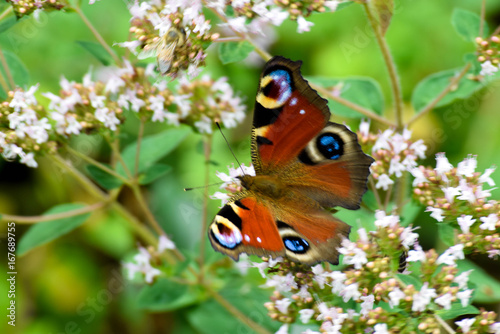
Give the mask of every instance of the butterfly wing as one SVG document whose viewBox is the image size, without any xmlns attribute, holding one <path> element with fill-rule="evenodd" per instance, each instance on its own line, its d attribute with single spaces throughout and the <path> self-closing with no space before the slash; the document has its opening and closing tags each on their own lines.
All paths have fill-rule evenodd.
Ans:
<svg viewBox="0 0 500 334">
<path fill-rule="evenodd" d="M 282 57 L 274 57 L 266 66 L 261 77 L 259 89 L 256 100 L 252 137 L 252 159 L 257 174 L 276 175 L 289 185 L 295 187 L 325 207 L 341 206 L 350 209 L 358 209 L 363 194 L 367 191 L 366 182 L 373 159 L 363 153 L 357 141 L 357 136 L 343 125 L 329 122 L 330 114 L 326 100 L 322 99 L 309 85 L 300 73 L 300 62 L 293 62 Z"/>
<path fill-rule="evenodd" d="M 349 226 L 315 205 L 311 200 L 299 194 L 290 194 L 290 196 L 298 196 L 297 205 L 291 206 L 286 198 L 276 201 L 258 198 L 249 193 L 242 195 L 247 196 L 230 202 L 219 211 L 209 229 L 209 237 L 214 249 L 237 260 L 241 253 L 272 257 L 285 256 L 294 261 L 310 265 L 323 261 L 327 261 L 333 264 L 338 264 L 338 251 L 342 238 L 347 238 L 350 230 Z"/>
</svg>

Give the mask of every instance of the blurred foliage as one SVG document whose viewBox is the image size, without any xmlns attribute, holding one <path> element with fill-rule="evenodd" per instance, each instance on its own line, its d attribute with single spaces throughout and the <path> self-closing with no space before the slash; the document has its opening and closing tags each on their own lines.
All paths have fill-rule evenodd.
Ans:
<svg viewBox="0 0 500 334">
<path fill-rule="evenodd" d="M 189 310 L 185 315 L 166 312 L 174 305 L 162 299 L 162 286 L 157 284 L 150 289 L 159 289 L 155 307 L 144 307 L 138 285 L 122 278 L 121 263 L 136 252 L 136 243 L 131 232 L 117 215 L 97 212 L 80 228 L 17 259 L 18 272 L 17 291 L 18 310 L 16 332 L 29 334 L 58 333 L 246 333 L 251 331 L 232 317 L 216 302 L 194 303 L 204 291 L 178 291 L 180 297 L 175 302 Z M 391 100 L 385 65 L 361 7 L 355 4 L 336 13 L 316 14 L 308 18 L 315 24 L 310 32 L 300 35 L 295 34 L 295 22 L 286 22 L 278 29 L 269 53 L 303 61 L 303 72 L 310 76 L 333 78 L 359 76 L 372 78 L 364 82 L 377 91 L 380 84 L 386 102 Z M 401 77 L 405 105 L 409 108 L 416 85 L 434 72 L 447 81 L 446 71 L 462 66 L 464 54 L 474 52 L 474 45 L 457 35 L 451 22 L 455 7 L 479 13 L 480 0 L 431 1 L 400 0 L 396 2 L 395 14 L 386 35 Z M 94 37 L 74 13 L 54 11 L 40 16 L 39 21 L 29 16 L 0 35 L 0 46 L 11 64 L 10 55 L 15 54 L 30 74 L 25 76 L 28 84 L 40 83 L 40 91 L 58 91 L 60 75 L 79 81 L 89 68 L 102 66 L 91 53 Z M 444 105 L 423 118 L 413 128 L 415 137 L 424 139 L 428 147 L 428 164 L 433 164 L 434 153 L 444 151 L 453 165 L 469 154 L 478 155 L 479 170 L 498 164 L 500 137 L 498 126 L 500 90 L 497 84 L 476 91 L 471 97 Z M 153 175 L 159 178 L 146 189 L 153 212 L 180 249 L 195 256 L 199 243 L 203 190 L 184 193 L 182 188 L 203 185 L 204 159 L 200 135 L 190 134 L 181 144 L 159 162 L 172 167 L 169 173 Z M 0 160 L 0 212 L 21 215 L 37 215 L 58 204 L 88 200 L 87 195 L 72 179 L 47 163 L 41 163 L 38 170 Z M 268 298 L 267 292 L 258 288 L 262 278 L 254 273 L 244 280 L 235 270 L 223 295 L 260 325 L 276 329 L 262 305 Z M 252 110 L 260 70 L 263 62 L 254 57 L 240 63 L 222 64 L 214 45 L 207 60 L 207 70 L 215 77 L 227 75 L 231 85 L 245 97 L 248 110 Z M 91 5 L 83 4 L 83 10 L 110 45 L 127 40 L 130 16 L 124 1 L 107 0 Z M 251 122 L 249 116 L 244 125 L 233 131 L 225 131 L 240 162 L 248 163 L 250 159 L 249 137 Z M 413 223 L 422 227 L 419 231 L 424 248 L 445 247 L 436 239 L 437 226 L 427 214 L 413 215 Z M 212 171 L 225 171 L 233 159 L 223 139 L 217 134 L 213 138 Z M 500 24 L 500 1 L 488 0 L 487 5 L 487 20 L 493 28 Z M 90 138 L 94 145 L 88 148 L 89 155 L 99 160 L 109 153 L 99 140 Z M 130 121 L 123 128 L 123 142 L 131 142 L 138 127 Z M 207 246 L 206 253 L 212 263 L 230 261 Z M 130 193 L 124 192 L 119 199 L 133 211 L 138 211 Z M 332 107 L 336 120 L 357 127 L 358 120 L 341 118 Z M 18 240 L 29 228 L 18 224 L 16 232 Z M 219 202 L 212 201 L 208 210 L 210 217 L 216 212 Z M 11 333 L 4 318 L 0 323 L 0 333 Z M 157 133 L 162 127 L 153 124 L 147 128 L 149 134 Z M 345 211 L 338 214 L 346 222 L 354 213 Z M 0 298 L 0 308 L 6 309 L 8 301 L 3 294 Z M 478 257 L 474 261 L 488 267 L 489 259 Z M 500 268 L 490 268 L 488 272 L 500 278 Z M 212 320 L 213 328 L 204 327 L 206 317 Z M 2 292 L 7 290 L 6 279 L 1 279 Z M 500 185 L 500 172 L 493 176 Z M 121 56 L 125 49 L 113 48 Z M 164 289 L 177 289 L 171 285 L 165 285 Z M 168 148 L 157 143 L 156 148 Z M 1 226 L 4 236 L 7 227 Z M 481 297 L 489 292 L 478 292 Z M 80 145 L 75 137 L 74 146 Z"/>
</svg>

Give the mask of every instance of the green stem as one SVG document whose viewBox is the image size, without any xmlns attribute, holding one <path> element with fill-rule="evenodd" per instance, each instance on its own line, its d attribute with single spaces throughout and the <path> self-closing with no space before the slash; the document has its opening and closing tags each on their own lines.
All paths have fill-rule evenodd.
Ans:
<svg viewBox="0 0 500 334">
<path fill-rule="evenodd" d="M 151 226 L 159 235 L 164 234 L 164 232 L 149 208 L 145 200 L 139 185 L 135 183 L 131 185 L 131 188 L 144 214 L 145 214 L 148 221 Z"/>
<path fill-rule="evenodd" d="M 76 6 L 72 7 L 77 13 L 85 24 L 89 29 L 97 40 L 111 56 L 116 64 L 120 66 L 121 62 L 120 58 L 116 55 L 103 38 L 88 19 L 84 14 L 81 9 L 77 4 Z"/>
<path fill-rule="evenodd" d="M 369 180 L 370 187 L 373 193 L 374 193 L 375 199 L 377 203 L 378 208 L 381 209 L 383 208 L 379 193 L 378 194 L 378 190 L 376 188 L 375 183 L 372 176 L 371 177 L 370 175 Z"/>
<path fill-rule="evenodd" d="M 390 200 L 392 193 L 393 185 L 390 185 L 388 190 L 387 190 L 385 199 L 384 204 L 384 211 L 387 212 L 387 210 Z"/>
<path fill-rule="evenodd" d="M 81 186 L 90 194 L 103 202 L 108 202 L 108 196 L 91 181 L 87 178 L 72 165 L 67 163 L 64 159 L 57 155 L 49 155 L 50 159 L 58 166 L 76 179 Z M 126 221 L 130 223 L 131 228 L 136 232 L 139 237 L 149 244 L 156 246 L 157 242 L 157 238 L 135 217 L 126 210 L 117 202 L 110 202 L 110 208 L 114 210 L 127 220 Z"/>
<path fill-rule="evenodd" d="M 5 221 L 13 221 L 17 223 L 24 224 L 32 224 L 39 223 L 43 222 L 76 216 L 97 210 L 103 208 L 108 202 L 97 202 L 97 203 L 81 208 L 73 210 L 55 214 L 44 215 L 34 216 L 18 216 L 14 215 L 0 214 L 0 220 Z"/>
<path fill-rule="evenodd" d="M 91 164 L 95 166 L 109 174 L 117 178 L 123 182 L 124 183 L 129 185 L 130 181 L 119 174 L 112 169 L 101 163 L 78 151 L 74 149 L 68 145 L 64 146 L 66 147 L 67 151 L 74 155 Z"/>
<path fill-rule="evenodd" d="M 364 5 L 367 16 L 370 23 L 375 34 L 375 36 L 381 50 L 389 75 L 391 86 L 395 110 L 396 126 L 399 131 L 403 128 L 402 112 L 403 114 L 403 107 L 404 108 L 400 83 L 395 64 L 386 41 L 375 18 L 368 5 L 365 3 Z"/>
<path fill-rule="evenodd" d="M 391 126 L 395 128 L 396 124 L 377 114 L 367 109 L 352 102 L 334 94 L 327 89 L 318 85 L 312 84 L 310 83 L 311 87 L 316 90 L 324 96 L 358 112 L 364 115 L 369 118 L 391 127 Z"/>
<path fill-rule="evenodd" d="M 11 72 L 8 65 L 4 55 L 1 49 L 0 50 L 0 61 L 3 68 L 4 68 L 5 74 L 9 83 L 10 87 L 10 89 L 8 86 L 3 77 L 2 78 L 2 83 L 3 81 L 2 88 L 7 92 L 15 89 L 16 85 Z"/>
<path fill-rule="evenodd" d="M 208 292 L 212 295 L 214 299 L 230 313 L 241 322 L 246 325 L 252 329 L 257 333 L 262 334 L 271 334 L 268 330 L 258 324 L 246 316 L 245 314 L 235 307 L 215 291 L 208 287 L 207 288 Z"/>
<path fill-rule="evenodd" d="M 144 133 L 144 121 L 141 119 L 139 127 L 139 130 L 137 142 L 136 153 L 135 159 L 134 174 L 133 174 L 137 179 L 139 168 L 140 154 L 141 144 Z"/>
<path fill-rule="evenodd" d="M 131 172 L 124 160 L 121 154 L 119 147 L 119 140 L 117 139 L 113 141 L 110 140 L 110 138 L 106 137 L 106 140 L 110 146 L 112 150 L 113 154 L 113 160 L 117 159 L 116 160 L 121 163 L 125 173 L 129 180 L 133 181 L 134 177 Z"/>
<path fill-rule="evenodd" d="M 486 4 L 486 0 L 482 0 L 481 7 L 480 24 L 479 33 L 479 37 L 483 37 L 484 28 L 485 14 Z"/>
<path fill-rule="evenodd" d="M 0 14 L 0 21 L 2 20 L 13 11 L 13 7 L 11 6 L 10 6 Z"/>
<path fill-rule="evenodd" d="M 435 318 L 438 322 L 446 331 L 447 332 L 451 334 L 455 334 L 456 333 L 442 318 L 435 314 L 434 315 Z"/>
<path fill-rule="evenodd" d="M 471 66 L 469 62 L 462 70 L 458 75 L 453 78 L 445 89 L 432 101 L 426 106 L 420 110 L 407 122 L 406 126 L 409 127 L 420 118 L 427 114 L 453 89 L 454 89 L 459 82 L 467 73 Z"/>
<path fill-rule="evenodd" d="M 202 215 L 202 222 L 200 243 L 199 266 L 200 264 L 199 280 L 201 285 L 203 282 L 203 276 L 204 272 L 203 268 L 205 255 L 206 233 L 208 222 L 207 218 L 208 212 L 208 202 L 209 196 L 208 191 L 208 187 L 210 176 L 210 161 L 212 141 L 212 136 L 209 134 L 204 137 L 203 143 L 204 147 L 205 169 L 204 181 L 205 185 L 204 190 L 204 197 Z"/>
</svg>

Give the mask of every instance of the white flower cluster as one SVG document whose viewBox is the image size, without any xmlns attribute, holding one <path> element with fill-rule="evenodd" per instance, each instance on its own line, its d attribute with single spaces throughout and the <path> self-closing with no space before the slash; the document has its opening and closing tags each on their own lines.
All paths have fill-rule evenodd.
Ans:
<svg viewBox="0 0 500 334">
<path fill-rule="evenodd" d="M 242 190 L 241 181 L 236 177 L 240 176 L 247 175 L 255 176 L 255 171 L 253 166 L 251 163 L 248 167 L 243 164 L 239 167 L 235 168 L 233 163 L 232 167 L 228 166 L 229 174 L 221 172 L 216 173 L 217 177 L 223 181 L 222 185 L 218 188 L 228 191 L 233 194 Z M 212 199 L 217 199 L 222 201 L 221 207 L 225 205 L 231 196 L 229 194 L 218 191 L 209 197 Z"/>
<path fill-rule="evenodd" d="M 285 8 L 278 5 L 276 1 L 270 0 L 257 0 L 253 1 L 247 0 L 230 1 L 230 4 L 233 8 L 235 13 L 242 12 L 241 16 L 227 17 L 227 22 L 219 25 L 226 26 L 236 32 L 240 33 L 263 34 L 264 29 L 269 25 L 280 26 L 284 21 L 290 17 L 290 12 Z M 298 33 L 308 32 L 314 23 L 307 21 L 304 16 L 299 14 L 296 19 L 298 25 L 297 30 Z M 221 15 L 226 16 L 225 9 L 228 2 L 224 0 L 214 0 L 208 2 L 208 6 L 213 8 Z M 334 0 L 332 1 L 324 1 L 323 6 L 327 8 L 331 11 L 335 11 L 340 1 Z M 248 17 L 253 17 L 249 23 Z"/>
<path fill-rule="evenodd" d="M 130 281 L 135 278 L 136 273 L 142 273 L 146 282 L 150 284 L 152 283 L 155 277 L 160 275 L 161 271 L 151 265 L 151 261 L 152 257 L 150 252 L 143 247 L 139 247 L 139 253 L 134 256 L 134 262 L 124 263 L 122 266 L 128 270 L 128 277 Z M 157 248 L 157 252 L 161 253 L 168 249 L 176 249 L 175 244 L 169 238 L 164 235 L 159 236 L 159 240 Z"/>
<path fill-rule="evenodd" d="M 16 90 L 12 99 L 8 105 L 14 111 L 7 116 L 9 123 L 9 128 L 14 131 L 15 135 L 18 139 L 23 139 L 27 137 L 31 138 L 38 145 L 47 142 L 49 138 L 49 134 L 48 130 L 52 129 L 46 117 L 39 119 L 39 114 L 32 108 L 37 105 L 37 101 L 34 95 L 38 88 L 38 85 L 30 87 L 27 91 Z M 19 146 L 11 142 L 5 133 L 0 132 L 0 147 L 3 157 L 8 160 L 12 160 L 20 158 L 20 162 L 30 167 L 36 168 L 38 165 L 35 159 L 33 152 L 26 152 Z"/>
<path fill-rule="evenodd" d="M 376 161 L 372 164 L 370 168 L 374 178 L 377 180 L 376 187 L 378 189 L 388 190 L 390 185 L 394 184 L 394 179 L 401 177 L 403 172 L 413 170 L 417 165 L 416 159 L 424 159 L 427 148 L 422 139 L 411 141 L 412 132 L 406 128 L 402 133 L 396 132 L 392 129 L 388 129 L 379 134 L 377 139 L 372 148 L 372 155 Z M 368 137 L 369 123 L 363 121 L 360 125 L 361 136 Z"/>
</svg>

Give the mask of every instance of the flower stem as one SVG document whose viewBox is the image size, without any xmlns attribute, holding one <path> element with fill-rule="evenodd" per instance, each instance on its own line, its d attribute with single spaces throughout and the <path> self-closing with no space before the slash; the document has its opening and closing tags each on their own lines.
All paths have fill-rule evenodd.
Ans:
<svg viewBox="0 0 500 334">
<path fill-rule="evenodd" d="M 1 13 L 0 16 L 0 21 L 2 20 L 13 11 L 13 7 L 12 6 L 8 6 L 5 11 Z"/>
<path fill-rule="evenodd" d="M 130 181 L 110 168 L 103 164 L 78 151 L 74 149 L 68 145 L 64 146 L 66 147 L 67 151 L 74 155 L 91 164 L 95 166 L 109 174 L 117 178 L 123 182 L 124 183 L 129 185 Z"/>
<path fill-rule="evenodd" d="M 59 219 L 72 217 L 76 216 L 97 210 L 102 208 L 108 203 L 104 202 L 99 202 L 77 209 L 69 211 L 59 213 L 55 214 L 44 215 L 32 216 L 18 216 L 14 215 L 0 214 L 0 220 L 5 221 L 13 221 L 17 223 L 24 224 L 32 224 L 50 221 Z"/>
<path fill-rule="evenodd" d="M 113 59 L 116 64 L 120 66 L 121 62 L 120 58 L 116 55 L 103 38 L 88 19 L 84 14 L 81 9 L 77 4 L 76 6 L 72 7 L 80 17 L 85 24 L 89 29 L 97 40 L 110 55 Z"/>
<path fill-rule="evenodd" d="M 139 127 L 139 130 L 137 142 L 136 153 L 134 170 L 133 176 L 137 178 L 138 176 L 139 167 L 140 155 L 141 144 L 144 133 L 144 121 L 141 119 Z"/>
<path fill-rule="evenodd" d="M 334 94 L 327 89 L 318 85 L 312 84 L 310 83 L 311 87 L 318 91 L 318 92 L 332 100 L 333 100 L 366 116 L 369 118 L 384 124 L 388 126 L 396 126 L 396 124 L 385 118 L 367 109 L 352 102 Z"/>
<path fill-rule="evenodd" d="M 8 65 L 4 55 L 1 49 L 0 50 L 0 62 L 3 68 L 4 68 L 5 74 L 9 83 L 10 87 L 10 89 L 9 88 L 7 84 L 4 80 L 3 76 L 0 75 L 1 78 L 2 76 L 2 88 L 4 88 L 5 92 L 8 92 L 9 90 L 13 90 L 15 89 L 16 85 L 11 72 Z"/>
<path fill-rule="evenodd" d="M 131 185 L 131 188 L 138 202 L 150 225 L 159 235 L 164 234 L 163 230 L 154 216 L 148 206 L 141 191 L 140 186 L 136 183 L 135 183 Z"/>
<path fill-rule="evenodd" d="M 73 166 L 67 163 L 64 159 L 57 155 L 49 155 L 50 159 L 59 167 L 67 172 L 78 181 L 78 183 L 84 187 L 87 192 L 101 201 L 106 203 L 108 200 L 108 196 L 100 189 Z M 137 235 L 147 243 L 151 245 L 157 245 L 157 238 L 135 217 L 126 210 L 118 202 L 111 202 L 110 207 L 125 218 Z"/>
<path fill-rule="evenodd" d="M 420 118 L 428 113 L 453 89 L 466 74 L 472 65 L 469 62 L 462 70 L 458 75 L 453 78 L 445 89 L 432 101 L 426 106 L 417 112 L 408 122 L 405 126 L 409 127 L 416 121 Z"/>
<path fill-rule="evenodd" d="M 208 287 L 207 288 L 208 292 L 212 295 L 214 299 L 230 313 L 235 317 L 241 322 L 246 325 L 252 329 L 257 333 L 262 334 L 270 334 L 270 332 L 266 329 L 255 322 L 248 317 L 242 312 L 230 303 L 224 298 L 220 294 Z"/>
<path fill-rule="evenodd" d="M 369 180 L 370 187 L 373 193 L 374 193 L 375 199 L 377 203 L 378 208 L 381 209 L 383 208 L 382 202 L 381 201 L 380 196 L 376 188 L 375 183 L 372 176 L 371 177 L 370 175 Z"/>
<path fill-rule="evenodd" d="M 402 93 L 400 83 L 395 64 L 386 41 L 382 33 L 378 24 L 371 11 L 369 6 L 365 3 L 363 5 L 367 14 L 368 19 L 371 25 L 380 48 L 389 74 L 395 110 L 396 126 L 399 131 L 403 128 L 402 114 L 403 112 L 403 104 Z"/>
<path fill-rule="evenodd" d="M 212 136 L 213 135 L 209 134 L 204 137 L 203 143 L 204 147 L 205 169 L 204 181 L 205 185 L 204 190 L 204 195 L 202 215 L 202 222 L 200 243 L 199 266 L 200 266 L 199 277 L 200 284 L 203 283 L 203 276 L 204 270 L 203 270 L 205 254 L 206 234 L 207 227 L 208 223 L 207 217 L 208 213 L 208 187 L 210 175 L 210 161 L 212 141 Z"/>
<path fill-rule="evenodd" d="M 442 318 L 435 314 L 434 313 L 434 317 L 438 322 L 446 331 L 447 332 L 451 334 L 455 334 L 456 333 Z"/>
<path fill-rule="evenodd" d="M 481 7 L 480 22 L 479 33 L 479 37 L 483 37 L 484 28 L 485 14 L 486 4 L 486 0 L 482 0 Z"/>
</svg>

